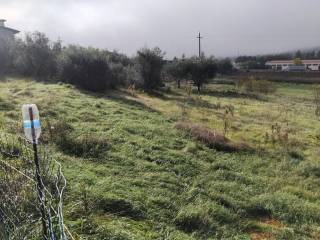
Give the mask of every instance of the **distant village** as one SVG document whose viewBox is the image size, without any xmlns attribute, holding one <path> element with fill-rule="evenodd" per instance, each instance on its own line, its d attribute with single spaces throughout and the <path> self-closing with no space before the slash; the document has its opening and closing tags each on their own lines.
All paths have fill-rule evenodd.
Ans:
<svg viewBox="0 0 320 240">
<path fill-rule="evenodd" d="M 267 69 L 268 68 L 270 68 L 276 71 L 285 71 L 289 72 L 296 71 L 320 71 L 320 60 L 316 59 L 312 60 L 307 60 L 296 59 L 292 60 L 278 60 L 270 61 L 266 62 Z"/>
</svg>

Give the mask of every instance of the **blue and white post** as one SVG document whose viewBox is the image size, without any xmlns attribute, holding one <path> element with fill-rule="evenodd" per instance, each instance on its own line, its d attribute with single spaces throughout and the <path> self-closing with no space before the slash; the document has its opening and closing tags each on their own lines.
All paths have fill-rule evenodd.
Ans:
<svg viewBox="0 0 320 240">
<path fill-rule="evenodd" d="M 27 104 L 22 106 L 22 110 L 24 130 L 26 138 L 33 144 L 34 157 L 34 161 L 36 170 L 35 179 L 37 183 L 38 200 L 39 200 L 41 216 L 42 219 L 43 237 L 44 240 L 48 240 L 48 231 L 46 214 L 45 205 L 45 200 L 44 185 L 42 180 L 37 146 L 38 142 L 41 132 L 41 127 L 38 108 L 35 104 Z"/>
</svg>

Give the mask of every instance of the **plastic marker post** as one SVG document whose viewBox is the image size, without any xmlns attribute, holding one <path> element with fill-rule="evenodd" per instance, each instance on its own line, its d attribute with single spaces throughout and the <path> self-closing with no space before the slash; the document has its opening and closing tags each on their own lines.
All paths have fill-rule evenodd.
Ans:
<svg viewBox="0 0 320 240">
<path fill-rule="evenodd" d="M 22 106 L 23 123 L 25 136 L 31 142 L 37 144 L 39 138 L 41 134 L 41 127 L 40 123 L 39 112 L 37 106 L 34 104 L 27 104 Z"/>
<path fill-rule="evenodd" d="M 34 154 L 34 161 L 36 169 L 36 173 L 35 175 L 37 183 L 38 197 L 40 207 L 43 232 L 44 239 L 46 240 L 48 239 L 48 235 L 47 220 L 45 206 L 45 198 L 44 187 L 41 175 L 37 144 L 41 133 L 41 128 L 38 107 L 34 104 L 27 104 L 22 106 L 23 124 L 24 128 L 24 132 L 27 139 L 32 142 L 33 146 Z"/>
</svg>

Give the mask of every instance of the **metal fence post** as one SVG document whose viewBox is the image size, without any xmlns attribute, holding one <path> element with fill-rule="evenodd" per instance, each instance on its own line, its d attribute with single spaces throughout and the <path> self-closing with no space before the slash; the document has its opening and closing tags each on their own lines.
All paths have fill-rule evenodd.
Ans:
<svg viewBox="0 0 320 240">
<path fill-rule="evenodd" d="M 34 124 L 34 118 L 33 111 L 32 107 L 29 107 L 29 114 L 31 125 L 31 132 L 33 140 L 32 144 L 33 144 L 34 157 L 34 161 L 36 169 L 36 178 L 37 184 L 38 198 L 40 205 L 40 209 L 42 221 L 43 234 L 43 238 L 44 240 L 48 240 L 48 230 L 46 221 L 45 200 L 44 188 L 43 181 L 42 182 L 40 167 L 38 153 L 37 142 Z"/>
</svg>

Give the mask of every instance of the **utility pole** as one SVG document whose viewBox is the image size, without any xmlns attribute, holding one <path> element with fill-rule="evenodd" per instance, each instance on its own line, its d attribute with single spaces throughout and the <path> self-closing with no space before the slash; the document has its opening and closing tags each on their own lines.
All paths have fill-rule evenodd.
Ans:
<svg viewBox="0 0 320 240">
<path fill-rule="evenodd" d="M 203 37 L 202 38 L 200 31 L 199 34 L 197 37 L 199 41 L 199 60 L 201 57 L 201 40 Z"/>
</svg>

